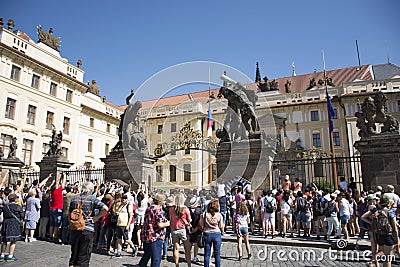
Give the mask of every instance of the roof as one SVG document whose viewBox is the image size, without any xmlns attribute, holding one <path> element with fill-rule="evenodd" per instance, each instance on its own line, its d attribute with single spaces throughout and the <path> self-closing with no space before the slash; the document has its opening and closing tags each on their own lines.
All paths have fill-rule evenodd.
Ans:
<svg viewBox="0 0 400 267">
<path fill-rule="evenodd" d="M 326 76 L 332 79 L 333 83 L 337 86 L 343 85 L 343 83 L 358 80 L 373 80 L 370 70 L 371 70 L 371 65 L 366 65 L 359 67 L 352 67 L 335 70 L 326 71 Z M 297 93 L 306 91 L 310 83 L 310 79 L 315 78 L 317 84 L 319 79 L 323 79 L 324 73 L 322 72 L 317 72 L 315 73 L 275 79 L 278 83 L 279 92 L 285 93 L 285 84 L 287 80 L 291 80 L 291 93 Z M 156 107 L 163 106 L 161 105 L 170 106 L 177 105 L 189 100 L 188 94 L 168 97 L 155 100 L 151 100 L 142 102 L 142 109 L 150 109 Z M 208 99 L 208 90 L 191 93 L 189 94 L 196 100 L 202 102 L 206 102 Z M 244 85 L 248 88 L 257 91 L 257 83 L 253 83 Z M 219 89 L 212 89 L 211 92 L 215 97 L 218 95 Z M 120 106 L 124 110 L 126 106 Z"/>
<path fill-rule="evenodd" d="M 126 106 L 127 105 L 118 106 L 110 102 L 106 101 L 105 100 L 105 104 L 113 108 L 117 109 L 122 112 L 125 110 Z"/>
<path fill-rule="evenodd" d="M 389 79 L 399 75 L 400 77 L 400 67 L 394 64 L 390 63 L 385 63 L 387 64 L 374 65 L 372 66 L 375 80 L 378 80 Z"/>
</svg>

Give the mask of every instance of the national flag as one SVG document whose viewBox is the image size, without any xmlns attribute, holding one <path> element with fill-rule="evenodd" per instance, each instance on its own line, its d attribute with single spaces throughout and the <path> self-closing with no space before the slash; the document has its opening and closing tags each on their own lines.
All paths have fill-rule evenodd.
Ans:
<svg viewBox="0 0 400 267">
<path fill-rule="evenodd" d="M 210 137 L 211 139 L 212 135 L 212 128 L 213 124 L 211 111 L 210 106 L 209 104 L 208 109 L 208 115 L 207 130 L 207 137 Z"/>
<path fill-rule="evenodd" d="M 328 93 L 328 91 L 326 88 L 326 95 L 328 111 L 329 123 L 329 130 L 331 134 L 333 131 L 333 122 L 332 120 L 335 116 L 336 118 L 336 113 L 334 109 L 332 104 L 331 99 Z"/>
</svg>

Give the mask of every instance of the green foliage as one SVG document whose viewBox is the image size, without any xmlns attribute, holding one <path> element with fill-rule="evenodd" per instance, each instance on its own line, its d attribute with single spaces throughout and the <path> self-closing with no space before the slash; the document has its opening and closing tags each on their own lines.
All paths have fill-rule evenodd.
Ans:
<svg viewBox="0 0 400 267">
<path fill-rule="evenodd" d="M 318 190 L 323 190 L 330 189 L 331 193 L 332 192 L 334 191 L 334 187 L 331 183 L 326 180 L 322 179 L 317 179 L 319 180 L 315 180 L 314 183 L 317 186 Z"/>
</svg>

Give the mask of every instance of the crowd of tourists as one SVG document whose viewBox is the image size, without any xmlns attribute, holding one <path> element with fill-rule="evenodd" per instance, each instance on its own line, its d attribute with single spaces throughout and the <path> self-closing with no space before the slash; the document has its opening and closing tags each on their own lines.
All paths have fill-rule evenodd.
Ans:
<svg viewBox="0 0 400 267">
<path fill-rule="evenodd" d="M 221 258 L 220 253 L 223 235 L 235 235 L 237 242 L 238 261 L 252 259 L 252 252 L 249 240 L 251 235 L 263 238 L 286 238 L 299 237 L 307 239 L 346 239 L 357 235 L 357 246 L 363 238 L 371 241 L 372 260 L 369 266 L 379 266 L 375 256 L 381 254 L 392 255 L 399 250 L 398 221 L 399 213 L 397 208 L 400 203 L 400 198 L 394 191 L 394 186 L 388 185 L 384 190 L 378 186 L 376 191 L 360 192 L 352 179 L 349 184 L 342 178 L 338 190 L 320 189 L 313 184 L 304 187 L 299 178 L 292 182 L 287 175 L 280 186 L 257 193 L 239 182 L 231 188 L 227 188 L 223 181 L 218 181 L 216 187 L 209 191 L 185 190 L 167 193 L 162 191 L 147 192 L 145 184 L 140 184 L 138 189 L 133 191 L 127 186 L 122 186 L 116 183 L 94 184 L 90 182 L 70 184 L 61 176 L 54 177 L 50 176 L 40 182 L 36 180 L 29 184 L 24 178 L 13 185 L 3 186 L 4 180 L 0 184 L 1 189 L 0 194 L 1 250 L 0 261 L 15 262 L 16 242 L 20 240 L 33 243 L 38 239 L 63 245 L 71 245 L 70 266 L 89 266 L 92 251 L 111 255 L 116 259 L 129 254 L 134 257 L 141 256 L 139 266 L 146 266 L 151 260 L 151 266 L 158 266 L 168 257 L 179 267 L 180 249 L 184 251 L 185 266 L 201 262 L 208 267 L 213 257 L 216 267 L 220 266 Z M 204 253 L 199 254 L 199 249 L 204 249 Z M 391 266 L 388 260 L 384 266 Z"/>
</svg>

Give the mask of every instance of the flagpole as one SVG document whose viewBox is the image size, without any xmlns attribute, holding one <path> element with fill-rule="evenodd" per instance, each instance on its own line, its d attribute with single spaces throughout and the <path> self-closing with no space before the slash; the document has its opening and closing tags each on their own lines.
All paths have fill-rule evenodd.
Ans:
<svg viewBox="0 0 400 267">
<path fill-rule="evenodd" d="M 332 122 L 330 114 L 329 97 L 327 85 L 326 68 L 324 55 L 324 51 L 322 50 L 323 63 L 324 69 L 324 82 L 326 94 L 327 101 L 328 121 L 328 130 L 330 145 L 330 152 L 332 159 L 332 174 L 334 185 L 335 190 L 339 189 L 338 188 L 338 182 L 337 171 L 336 160 L 334 150 L 334 142 L 332 132 L 333 128 L 331 132 L 331 126 Z"/>
<path fill-rule="evenodd" d="M 211 152 L 209 152 L 208 155 L 208 171 L 209 181 L 208 181 L 211 186 L 212 180 L 212 161 Z M 210 105 L 211 99 L 210 79 L 210 69 L 209 67 L 208 80 L 208 113 L 212 112 L 211 111 Z M 207 129 L 208 127 L 208 118 L 207 119 Z M 210 114 L 208 114 L 208 116 L 209 118 Z M 207 136 L 207 138 L 211 138 L 209 137 Z M 208 133 L 208 128 L 207 131 Z"/>
</svg>

